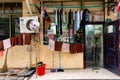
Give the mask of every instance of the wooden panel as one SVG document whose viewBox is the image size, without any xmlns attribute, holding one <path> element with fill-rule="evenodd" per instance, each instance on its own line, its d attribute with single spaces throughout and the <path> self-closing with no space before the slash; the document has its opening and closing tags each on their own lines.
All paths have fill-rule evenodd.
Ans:
<svg viewBox="0 0 120 80">
<path fill-rule="evenodd" d="M 80 2 L 72 2 L 72 5 L 71 4 L 71 2 L 63 2 L 63 5 L 68 6 L 77 6 L 81 6 Z"/>
<path fill-rule="evenodd" d="M 96 5 L 103 5 L 103 2 L 101 1 L 96 1 L 94 2 L 85 2 L 85 5 L 93 5 L 91 6 Z"/>
<path fill-rule="evenodd" d="M 97 1 L 91 2 L 93 1 L 89 2 L 85 2 L 84 5 L 85 6 L 94 6 L 92 7 L 88 7 L 90 11 L 103 11 L 103 6 L 102 8 L 103 4 L 103 1 Z"/>
</svg>

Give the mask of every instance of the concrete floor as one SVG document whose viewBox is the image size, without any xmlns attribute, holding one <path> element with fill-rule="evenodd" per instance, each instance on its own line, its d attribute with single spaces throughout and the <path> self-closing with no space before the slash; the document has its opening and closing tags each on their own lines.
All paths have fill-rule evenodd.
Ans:
<svg viewBox="0 0 120 80">
<path fill-rule="evenodd" d="M 120 80 L 120 76 L 117 75 L 103 68 L 96 69 L 88 68 L 87 69 L 83 69 L 69 70 L 64 70 L 64 72 L 59 72 L 51 73 L 50 70 L 46 70 L 45 74 L 41 76 L 37 76 L 37 77 L 36 79 L 36 74 L 33 75 L 30 80 L 58 80 L 69 79 L 67 80 L 76 79 L 113 79 L 111 80 L 115 79 L 119 79 Z"/>
</svg>

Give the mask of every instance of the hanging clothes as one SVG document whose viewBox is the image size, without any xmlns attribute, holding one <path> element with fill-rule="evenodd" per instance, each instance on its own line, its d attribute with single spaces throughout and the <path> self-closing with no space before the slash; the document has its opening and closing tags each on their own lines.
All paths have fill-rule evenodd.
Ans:
<svg viewBox="0 0 120 80">
<path fill-rule="evenodd" d="M 50 39 L 49 40 L 49 45 L 48 46 L 51 51 L 54 51 L 55 49 L 55 41 Z"/>
<path fill-rule="evenodd" d="M 59 10 L 58 8 L 55 15 L 56 19 L 56 34 L 59 35 L 60 34 L 59 29 L 60 31 L 59 26 Z"/>
<path fill-rule="evenodd" d="M 3 41 L 0 41 L 0 50 L 4 50 L 3 43 Z"/>
<path fill-rule="evenodd" d="M 62 19 L 64 24 L 66 23 L 66 18 L 65 11 L 63 11 Z"/>
<path fill-rule="evenodd" d="M 85 23 L 86 22 L 90 20 L 90 11 L 88 9 L 84 9 L 83 13 L 82 14 L 82 19 Z"/>
<path fill-rule="evenodd" d="M 15 39 L 15 44 L 18 45 L 18 36 L 16 36 Z"/>
<path fill-rule="evenodd" d="M 54 40 L 54 34 L 48 34 L 48 38 L 52 40 Z"/>
<path fill-rule="evenodd" d="M 44 31 L 45 29 L 45 33 L 49 27 L 49 26 L 51 22 L 51 20 L 49 16 L 48 15 L 47 11 L 45 9 L 45 16 L 44 20 L 45 24 L 43 25 L 45 25 L 44 29 L 45 27 Z"/>
<path fill-rule="evenodd" d="M 76 19 L 75 21 L 76 15 L 74 10 L 73 13 L 73 35 L 76 34 L 76 30 L 75 25 Z"/>
<path fill-rule="evenodd" d="M 62 15 L 63 11 L 64 10 L 60 9 L 60 16 L 59 27 L 60 31 L 59 29 L 60 35 L 62 35 Z"/>
<path fill-rule="evenodd" d="M 73 37 L 73 29 L 74 31 L 73 22 L 74 24 L 73 19 L 73 12 L 71 10 L 71 23 L 69 29 L 70 27 L 69 31 L 70 29 L 70 37 Z"/>
<path fill-rule="evenodd" d="M 70 49 L 70 53 L 76 53 L 76 45 L 74 44 L 70 44 L 70 48 L 68 49 Z"/>
<path fill-rule="evenodd" d="M 69 16 L 68 17 L 69 13 L 70 12 L 66 11 L 66 17 L 65 15 L 67 26 L 68 29 L 68 22 L 69 18 L 68 20 Z"/>
<path fill-rule="evenodd" d="M 15 37 L 11 37 L 10 39 L 11 45 L 12 47 L 16 45 Z"/>
<path fill-rule="evenodd" d="M 64 43 L 61 42 L 55 42 L 55 51 L 61 51 L 62 47 L 62 44 Z"/>
<path fill-rule="evenodd" d="M 71 8 L 68 14 L 69 19 L 68 17 L 69 21 L 68 19 L 68 30 L 69 42 L 72 43 L 74 42 L 74 35 L 73 37 L 74 33 L 74 30 L 73 32 L 74 28 L 74 22 L 73 17 L 74 19 L 73 15 L 73 12 L 71 10 Z"/>
<path fill-rule="evenodd" d="M 25 34 L 24 44 L 26 45 L 30 45 L 31 43 L 31 34 L 27 33 L 29 34 Z"/>
<path fill-rule="evenodd" d="M 78 43 L 77 45 L 76 43 L 76 49 L 77 53 L 83 52 L 83 48 L 82 43 Z"/>
<path fill-rule="evenodd" d="M 77 11 L 76 14 L 76 29 L 77 31 L 80 27 L 80 11 Z"/>
<path fill-rule="evenodd" d="M 80 20 L 84 19 L 83 18 L 82 15 L 83 17 L 83 11 L 81 9 L 80 14 Z"/>
<path fill-rule="evenodd" d="M 11 44 L 10 39 L 7 39 L 3 40 L 3 43 L 4 49 L 10 48 L 11 46 Z"/>
<path fill-rule="evenodd" d="M 67 36 L 68 34 L 68 26 L 66 17 L 66 13 L 63 9 L 62 18 L 62 40 L 63 42 L 67 42 L 66 37 L 69 37 Z"/>
<path fill-rule="evenodd" d="M 15 45 L 23 45 L 23 35 L 18 35 L 16 38 L 16 40 L 17 44 Z"/>
<path fill-rule="evenodd" d="M 54 14 L 55 16 L 55 24 L 58 25 L 58 10 L 55 10 Z"/>
<path fill-rule="evenodd" d="M 71 8 L 70 11 L 68 13 L 68 30 L 70 28 L 71 22 Z"/>
<path fill-rule="evenodd" d="M 65 52 L 69 52 L 69 44 L 65 43 L 63 43 L 62 47 L 62 51 Z"/>
</svg>

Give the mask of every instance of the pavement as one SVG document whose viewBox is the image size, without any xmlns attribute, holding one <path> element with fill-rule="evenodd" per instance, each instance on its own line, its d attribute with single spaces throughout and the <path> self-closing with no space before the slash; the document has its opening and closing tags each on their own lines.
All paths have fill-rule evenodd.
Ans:
<svg viewBox="0 0 120 80">
<path fill-rule="evenodd" d="M 68 79 L 66 80 L 80 79 L 90 79 L 88 80 L 93 79 L 91 80 L 96 79 L 100 79 L 98 80 L 103 79 L 104 80 L 109 79 L 113 80 L 116 79 L 120 80 L 120 76 L 117 75 L 104 68 L 95 69 L 91 68 L 88 68 L 84 69 L 80 69 L 68 70 L 64 70 L 64 72 L 55 72 L 53 73 L 49 71 L 51 70 L 45 70 L 45 74 L 41 76 L 39 76 L 35 74 L 32 76 L 30 80 L 63 80 L 66 79 L 64 80 Z"/>
</svg>

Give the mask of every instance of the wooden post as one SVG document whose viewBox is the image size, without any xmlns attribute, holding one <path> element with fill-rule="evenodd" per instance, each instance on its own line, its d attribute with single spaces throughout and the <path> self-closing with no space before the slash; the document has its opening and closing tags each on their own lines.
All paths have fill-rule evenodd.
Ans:
<svg viewBox="0 0 120 80">
<path fill-rule="evenodd" d="M 84 8 L 84 0 L 81 0 L 81 7 L 82 5 L 81 10 L 85 9 Z"/>
</svg>

